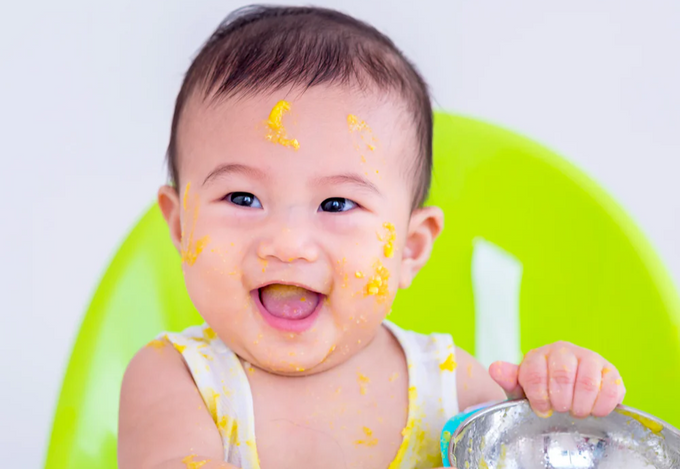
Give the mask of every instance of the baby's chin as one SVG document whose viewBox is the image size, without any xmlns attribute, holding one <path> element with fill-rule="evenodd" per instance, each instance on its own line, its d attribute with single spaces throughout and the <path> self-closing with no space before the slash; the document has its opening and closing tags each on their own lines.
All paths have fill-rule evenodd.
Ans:
<svg viewBox="0 0 680 469">
<path fill-rule="evenodd" d="M 282 337 L 277 333 L 269 337 L 265 331 L 258 343 L 244 344 L 235 351 L 241 358 L 257 368 L 273 374 L 285 376 L 308 376 L 323 372 L 341 364 L 348 360 L 370 342 L 371 333 L 364 329 L 361 333 L 361 339 L 354 333 L 340 331 L 334 328 L 327 328 L 319 327 L 316 331 L 296 337 Z"/>
</svg>

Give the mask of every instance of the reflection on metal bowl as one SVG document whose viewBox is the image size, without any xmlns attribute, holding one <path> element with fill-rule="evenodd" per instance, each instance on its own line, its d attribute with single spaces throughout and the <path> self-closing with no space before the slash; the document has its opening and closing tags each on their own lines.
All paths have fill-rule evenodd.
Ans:
<svg viewBox="0 0 680 469">
<path fill-rule="evenodd" d="M 555 414 L 547 418 L 538 417 L 531 409 L 526 399 L 506 402 L 489 407 L 474 414 L 461 424 L 451 437 L 448 454 L 451 464 L 458 469 L 676 469 L 680 468 L 680 431 L 652 416 L 631 408 L 621 406 L 605 418 L 576 419 L 569 414 Z"/>
</svg>

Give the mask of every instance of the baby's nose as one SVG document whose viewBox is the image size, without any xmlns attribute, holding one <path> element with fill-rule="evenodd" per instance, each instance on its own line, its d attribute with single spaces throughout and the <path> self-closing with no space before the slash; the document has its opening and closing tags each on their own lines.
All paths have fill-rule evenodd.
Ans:
<svg viewBox="0 0 680 469">
<path fill-rule="evenodd" d="M 258 256 L 262 259 L 275 258 L 285 263 L 289 263 L 298 260 L 303 260 L 309 262 L 314 262 L 318 259 L 319 253 L 313 234 L 308 226 L 300 221 L 294 222 L 290 220 L 283 225 L 269 231 L 269 234 L 261 240 L 258 246 Z"/>
</svg>

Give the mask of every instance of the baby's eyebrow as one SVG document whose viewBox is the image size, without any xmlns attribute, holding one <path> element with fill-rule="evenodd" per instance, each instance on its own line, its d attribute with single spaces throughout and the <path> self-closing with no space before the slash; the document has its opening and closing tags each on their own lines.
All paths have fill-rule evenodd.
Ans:
<svg viewBox="0 0 680 469">
<path fill-rule="evenodd" d="M 266 174 L 259 169 L 249 166 L 241 164 L 221 164 L 211 171 L 205 179 L 202 186 L 204 186 L 209 182 L 221 176 L 234 173 L 247 175 L 256 179 L 266 179 Z"/>
<path fill-rule="evenodd" d="M 342 185 L 347 184 L 356 186 L 362 189 L 365 189 L 378 195 L 382 195 L 378 189 L 372 182 L 358 174 L 354 173 L 344 173 L 342 174 L 320 177 L 315 179 L 314 183 L 319 186 L 338 185 Z"/>
</svg>

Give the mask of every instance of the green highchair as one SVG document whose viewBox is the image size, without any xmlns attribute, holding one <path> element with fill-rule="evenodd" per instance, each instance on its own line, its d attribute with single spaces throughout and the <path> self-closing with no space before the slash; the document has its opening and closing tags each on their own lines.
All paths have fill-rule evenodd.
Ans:
<svg viewBox="0 0 680 469">
<path fill-rule="evenodd" d="M 676 404 L 680 389 L 680 301 L 669 275 L 643 235 L 620 207 L 588 177 L 544 147 L 505 130 L 467 118 L 438 113 L 435 117 L 434 148 L 435 166 L 430 202 L 443 208 L 447 226 L 435 246 L 432 258 L 410 289 L 400 292 L 389 319 L 401 326 L 422 332 L 450 332 L 458 345 L 476 354 L 484 362 L 499 358 L 516 360 L 523 351 L 563 339 L 597 351 L 620 368 L 628 391 L 625 403 L 656 415 L 680 428 L 680 406 Z M 116 444 L 119 389 L 126 365 L 138 349 L 163 330 L 179 331 L 202 321 L 186 294 L 178 258 L 158 208 L 154 205 L 141 219 L 120 248 L 101 281 L 85 317 L 69 363 L 57 407 L 47 457 L 46 468 L 92 469 L 116 467 Z"/>
</svg>

